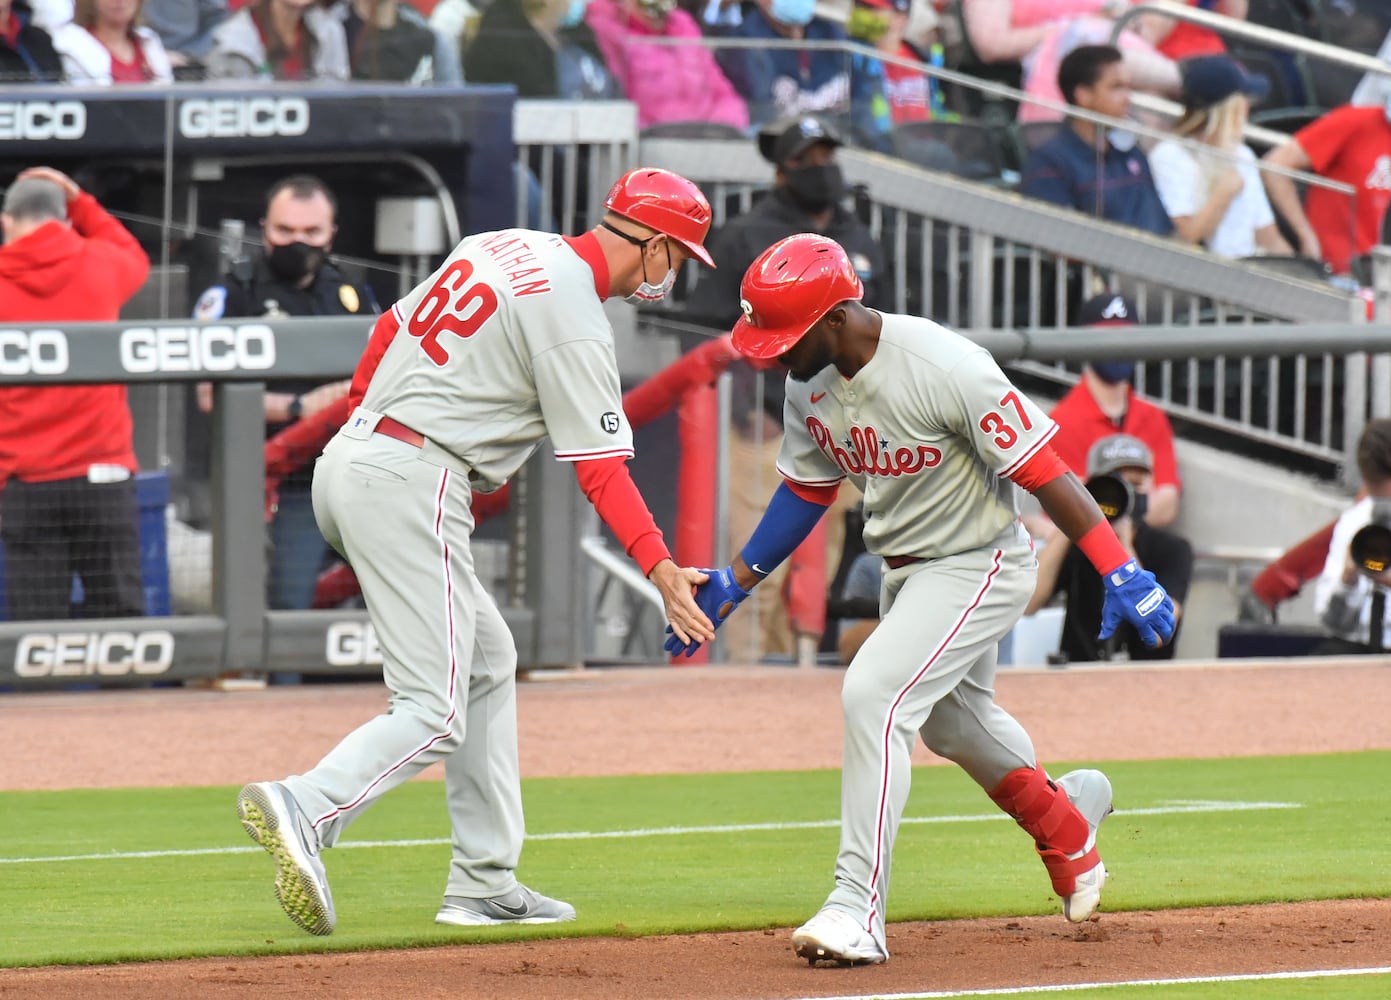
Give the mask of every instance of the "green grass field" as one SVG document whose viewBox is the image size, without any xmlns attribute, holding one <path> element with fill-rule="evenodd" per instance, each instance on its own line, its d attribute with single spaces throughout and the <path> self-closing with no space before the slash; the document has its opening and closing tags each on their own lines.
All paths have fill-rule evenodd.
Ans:
<svg viewBox="0 0 1391 1000">
<path fill-rule="evenodd" d="M 0 919 L 0 966 L 412 946 L 480 939 L 728 930 L 797 925 L 819 906 L 828 890 L 838 837 L 839 773 L 826 771 L 655 777 L 533 780 L 524 785 L 530 835 L 518 873 L 526 883 L 577 904 L 580 920 L 562 927 L 498 928 L 472 932 L 433 925 L 450 855 L 441 783 L 413 782 L 382 799 L 326 857 L 340 920 L 332 938 L 309 938 L 286 921 L 271 893 L 272 862 L 244 836 L 235 816 L 233 787 L 0 794 L 0 883 L 7 889 Z M 1341 755 L 1110 764 L 1118 811 L 1102 829 L 1103 853 L 1113 874 L 1104 903 L 1108 911 L 1326 898 L 1391 896 L 1385 785 L 1391 751 Z M 957 768 L 920 768 L 896 848 L 890 920 L 1053 913 L 1057 904 L 1025 838 Z M 1221 994 L 1235 998 L 1322 996 L 1314 984 L 1227 984 Z M 1391 988 L 1384 977 L 1370 993 L 1349 979 L 1336 996 L 1387 996 Z M 1165 986 L 1164 999 L 1214 995 Z M 1108 988 L 1096 996 L 1129 997 L 1131 993 Z"/>
</svg>

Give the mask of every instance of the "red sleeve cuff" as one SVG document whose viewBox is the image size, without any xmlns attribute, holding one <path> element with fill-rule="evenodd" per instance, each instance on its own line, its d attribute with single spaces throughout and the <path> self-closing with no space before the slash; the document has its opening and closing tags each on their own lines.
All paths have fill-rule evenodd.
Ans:
<svg viewBox="0 0 1391 1000">
<path fill-rule="evenodd" d="M 828 485 L 809 486 L 784 479 L 784 481 L 792 493 L 805 501 L 825 507 L 829 507 L 837 497 L 840 486 L 839 482 Z"/>
<path fill-rule="evenodd" d="M 1016 469 L 1008 475 L 1009 479 L 1022 488 L 1032 493 L 1043 486 L 1067 473 L 1071 470 L 1051 445 L 1045 444 L 1042 448 Z"/>
</svg>

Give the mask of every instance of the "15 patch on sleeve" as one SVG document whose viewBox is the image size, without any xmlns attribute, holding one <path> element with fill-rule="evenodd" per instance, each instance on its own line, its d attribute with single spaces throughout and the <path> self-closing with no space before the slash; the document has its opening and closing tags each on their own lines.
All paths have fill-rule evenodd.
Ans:
<svg viewBox="0 0 1391 1000">
<path fill-rule="evenodd" d="M 220 285 L 215 285 L 208 288 L 201 294 L 196 303 L 193 312 L 194 319 L 205 320 L 219 319 L 224 316 L 227 298 L 227 289 Z"/>
</svg>

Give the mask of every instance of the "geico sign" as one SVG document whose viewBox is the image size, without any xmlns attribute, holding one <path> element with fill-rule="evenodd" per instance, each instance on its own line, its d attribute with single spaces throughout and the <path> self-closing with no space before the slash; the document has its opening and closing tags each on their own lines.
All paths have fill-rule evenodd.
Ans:
<svg viewBox="0 0 1391 1000">
<path fill-rule="evenodd" d="M 186 138 L 206 138 L 296 136 L 304 134 L 309 127 L 309 103 L 303 98 L 256 97 L 245 99 L 192 99 L 181 102 L 178 113 L 179 133 Z"/>
<path fill-rule="evenodd" d="M 57 330 L 28 330 L 0 329 L 0 375 L 56 375 L 66 373 L 69 363 L 68 343 L 64 333 Z"/>
<path fill-rule="evenodd" d="M 25 634 L 17 645 L 14 663 L 15 674 L 26 678 L 90 676 L 158 675 L 169 670 L 173 662 L 175 640 L 171 633 L 161 630 L 134 633 L 123 631 L 92 633 Z"/>
<path fill-rule="evenodd" d="M 84 137 L 86 125 L 86 106 L 79 101 L 51 101 L 0 102 L 0 140 L 76 140 Z"/>
<path fill-rule="evenodd" d="M 236 326 L 133 328 L 122 330 L 119 343 L 120 360 L 125 371 L 132 373 L 157 373 L 198 371 L 221 372 L 240 370 L 265 370 L 273 367 L 277 358 L 273 331 L 262 323 Z"/>
<path fill-rule="evenodd" d="M 370 623 L 348 622 L 337 622 L 327 628 L 325 657 L 330 666 L 343 667 L 382 664 L 382 659 L 374 628 Z"/>
</svg>

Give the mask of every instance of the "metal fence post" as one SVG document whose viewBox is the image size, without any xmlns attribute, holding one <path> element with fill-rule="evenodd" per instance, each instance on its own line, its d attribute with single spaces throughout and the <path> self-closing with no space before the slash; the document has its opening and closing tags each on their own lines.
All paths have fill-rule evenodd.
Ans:
<svg viewBox="0 0 1391 1000">
<path fill-rule="evenodd" d="M 1383 325 L 1391 324 L 1391 246 L 1379 245 L 1372 249 L 1372 284 L 1374 296 L 1374 322 Z M 1371 370 L 1371 417 L 1391 417 L 1391 354 L 1373 354 Z"/>
<path fill-rule="evenodd" d="M 729 538 L 732 413 L 732 374 L 726 370 L 716 379 L 717 405 L 717 426 L 716 459 L 714 565 L 722 567 L 732 561 Z M 726 661 L 723 633 L 717 632 L 711 650 L 710 662 L 719 663 Z"/>
<path fill-rule="evenodd" d="M 965 325 L 980 330 L 993 329 L 994 237 L 980 229 L 972 229 L 970 233 L 969 320 Z"/>
<path fill-rule="evenodd" d="M 264 668 L 266 554 L 264 511 L 264 383 L 220 383 L 215 386 L 212 420 L 212 462 L 211 477 L 213 532 L 212 566 L 214 611 L 226 622 L 225 669 L 231 672 Z"/>
</svg>

